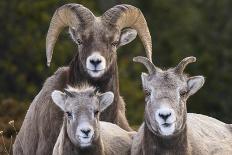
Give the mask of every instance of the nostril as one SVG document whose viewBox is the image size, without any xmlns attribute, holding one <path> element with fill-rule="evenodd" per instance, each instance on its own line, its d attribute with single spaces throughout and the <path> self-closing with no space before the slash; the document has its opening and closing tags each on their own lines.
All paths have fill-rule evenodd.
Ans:
<svg viewBox="0 0 232 155">
<path fill-rule="evenodd" d="M 159 117 L 161 117 L 165 122 L 168 118 L 169 117 L 171 116 L 171 113 L 165 114 L 159 113 Z"/>
<path fill-rule="evenodd" d="M 91 65 L 92 64 L 95 64 L 95 60 L 90 60 Z"/>
<path fill-rule="evenodd" d="M 85 134 L 87 136 L 88 136 L 91 130 L 89 129 L 81 129 L 81 132 Z"/>
<path fill-rule="evenodd" d="M 90 63 L 94 65 L 95 66 L 99 65 L 102 61 L 99 59 L 95 60 L 90 60 Z"/>
</svg>

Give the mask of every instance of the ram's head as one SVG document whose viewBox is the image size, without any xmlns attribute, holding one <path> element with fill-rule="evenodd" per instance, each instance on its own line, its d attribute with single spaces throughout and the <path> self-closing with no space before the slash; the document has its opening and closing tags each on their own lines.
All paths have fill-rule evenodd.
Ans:
<svg viewBox="0 0 232 155">
<path fill-rule="evenodd" d="M 99 17 L 95 17 L 93 13 L 90 10 L 83 6 L 78 4 L 66 4 L 56 10 L 51 21 L 47 36 L 46 43 L 47 65 L 50 66 L 53 50 L 58 37 L 60 33 L 64 27 L 69 27 L 69 31 L 72 38 L 78 46 L 78 62 L 84 70 L 86 72 L 92 77 L 95 78 L 101 77 L 112 65 L 117 59 L 116 51 L 119 47 L 124 45 L 130 42 L 136 38 L 137 32 L 145 48 L 146 52 L 148 58 L 151 59 L 151 54 L 152 49 L 151 38 L 147 25 L 146 21 L 141 11 L 137 8 L 130 5 L 118 5 L 106 11 L 103 15 Z"/>
</svg>

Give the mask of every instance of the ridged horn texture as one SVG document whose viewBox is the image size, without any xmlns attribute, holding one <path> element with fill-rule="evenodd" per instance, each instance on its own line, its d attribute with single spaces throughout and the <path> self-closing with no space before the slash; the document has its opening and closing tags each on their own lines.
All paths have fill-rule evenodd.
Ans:
<svg viewBox="0 0 232 155">
<path fill-rule="evenodd" d="M 182 60 L 175 68 L 175 72 L 179 74 L 183 74 L 183 72 L 186 67 L 189 63 L 192 63 L 196 61 L 196 57 L 190 56 L 192 57 L 187 57 Z"/>
<path fill-rule="evenodd" d="M 137 8 L 133 6 L 125 4 L 121 4 L 123 5 L 117 5 L 108 10 L 103 14 L 102 19 L 105 22 L 119 27 L 120 30 L 126 27 L 130 27 L 136 30 L 143 44 L 146 51 L 146 54 L 149 60 L 152 60 L 152 42 L 149 30 L 147 24 L 147 23 L 141 11 Z"/>
<path fill-rule="evenodd" d="M 93 21 L 95 17 L 91 11 L 85 7 L 81 5 L 77 4 L 74 4 L 70 3 L 72 4 L 67 4 L 62 6 L 56 10 L 51 20 L 49 29 L 47 34 L 46 43 L 46 51 L 47 61 L 47 65 L 50 66 L 51 61 L 54 47 L 58 37 L 63 28 L 67 26 L 77 29 L 77 27 L 81 25 L 85 25 Z"/>
<path fill-rule="evenodd" d="M 136 56 L 138 57 L 134 57 L 133 60 L 134 62 L 138 62 L 143 64 L 147 69 L 150 75 L 156 73 L 156 72 L 158 69 L 157 68 L 148 58 L 140 56 Z"/>
</svg>

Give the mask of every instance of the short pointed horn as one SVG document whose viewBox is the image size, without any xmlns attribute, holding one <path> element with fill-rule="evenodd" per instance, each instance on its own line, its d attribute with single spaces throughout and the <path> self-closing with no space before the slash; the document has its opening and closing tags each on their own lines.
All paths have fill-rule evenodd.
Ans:
<svg viewBox="0 0 232 155">
<path fill-rule="evenodd" d="M 187 57 L 182 60 L 175 68 L 175 72 L 179 74 L 182 74 L 184 70 L 189 63 L 192 63 L 196 61 L 196 57 L 190 56 L 192 57 Z"/>
<path fill-rule="evenodd" d="M 102 19 L 107 23 L 109 23 L 113 25 L 118 26 L 120 30 L 126 27 L 130 27 L 136 30 L 143 44 L 146 51 L 146 54 L 149 60 L 152 60 L 152 42 L 149 30 L 147 24 L 147 23 L 141 11 L 137 8 L 133 6 L 125 4 L 121 4 L 123 5 L 117 5 L 112 8 L 108 10 L 103 14 Z"/>
<path fill-rule="evenodd" d="M 46 43 L 46 51 L 47 61 L 47 65 L 50 66 L 51 61 L 54 47 L 58 37 L 63 28 L 67 26 L 76 28 L 81 25 L 89 23 L 91 21 L 93 21 L 94 17 L 94 16 L 90 10 L 81 5 L 77 4 L 74 4 L 70 3 L 72 4 L 67 4 L 62 6 L 56 10 L 51 20 L 49 29 L 47 34 Z"/>
<path fill-rule="evenodd" d="M 138 62 L 143 64 L 147 69 L 150 75 L 151 74 L 152 74 L 156 72 L 157 70 L 157 68 L 148 58 L 140 56 L 136 56 L 138 57 L 134 57 L 133 60 L 134 62 Z"/>
</svg>

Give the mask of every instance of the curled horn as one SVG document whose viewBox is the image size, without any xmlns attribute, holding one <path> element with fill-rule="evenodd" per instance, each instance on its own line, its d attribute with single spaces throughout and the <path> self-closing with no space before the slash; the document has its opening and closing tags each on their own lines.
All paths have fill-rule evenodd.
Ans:
<svg viewBox="0 0 232 155">
<path fill-rule="evenodd" d="M 182 74 L 184 70 L 189 63 L 192 63 L 196 61 L 196 57 L 190 56 L 192 57 L 187 57 L 182 60 L 175 68 L 175 72 L 179 74 Z"/>
<path fill-rule="evenodd" d="M 102 17 L 102 20 L 105 21 L 105 22 L 119 27 L 120 30 L 126 27 L 130 27 L 136 30 L 143 44 L 146 51 L 146 54 L 149 60 L 152 60 L 152 42 L 149 30 L 147 24 L 147 23 L 141 11 L 137 8 L 133 6 L 125 4 L 121 4 L 123 5 L 117 5 L 110 9 L 105 12 Z"/>
<path fill-rule="evenodd" d="M 46 43 L 46 51 L 47 61 L 47 65 L 50 66 L 51 61 L 54 47 L 58 37 L 63 28 L 67 26 L 77 29 L 78 26 L 82 25 L 87 24 L 95 18 L 92 12 L 88 9 L 81 5 L 77 4 L 74 4 L 70 3 L 72 4 L 67 4 L 62 6 L 56 10 L 51 20 L 49 29 L 47 34 Z"/>
<path fill-rule="evenodd" d="M 138 57 L 134 57 L 133 60 L 134 62 L 138 62 L 143 64 L 147 69 L 150 75 L 151 74 L 156 73 L 157 70 L 159 70 L 148 58 L 140 56 L 136 56 Z"/>
</svg>

